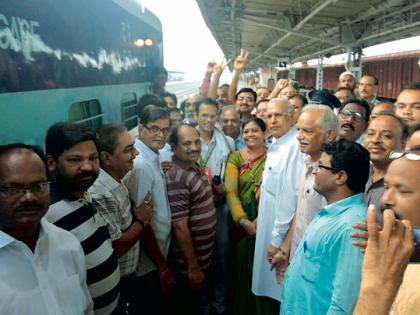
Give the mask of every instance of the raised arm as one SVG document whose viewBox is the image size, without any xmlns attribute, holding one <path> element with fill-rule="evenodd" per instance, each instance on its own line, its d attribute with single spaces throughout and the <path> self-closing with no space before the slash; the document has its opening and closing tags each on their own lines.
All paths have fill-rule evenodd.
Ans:
<svg viewBox="0 0 420 315">
<path fill-rule="evenodd" d="M 229 101 L 232 102 L 235 100 L 235 95 L 237 91 L 237 88 L 239 80 L 240 74 L 244 68 L 245 68 L 247 59 L 248 59 L 249 53 L 247 52 L 243 49 L 240 49 L 240 54 L 236 57 L 233 68 L 234 68 L 231 84 L 228 91 Z"/>
<path fill-rule="evenodd" d="M 217 64 L 214 62 L 208 62 L 205 74 L 201 85 L 199 89 L 199 95 L 202 97 L 207 97 L 209 89 L 209 87 L 211 79 L 215 64 Z"/>
<path fill-rule="evenodd" d="M 268 97 L 268 99 L 270 99 L 277 98 L 281 90 L 287 86 L 288 86 L 289 82 L 289 80 L 287 79 L 280 79 L 277 83 L 275 87 Z"/>
<path fill-rule="evenodd" d="M 213 76 L 211 80 L 207 95 L 209 98 L 216 99 L 217 95 L 217 89 L 219 85 L 220 79 L 221 76 L 226 67 L 230 62 L 232 60 L 228 59 L 230 60 L 223 60 L 221 65 L 217 64 L 214 65 Z"/>
</svg>

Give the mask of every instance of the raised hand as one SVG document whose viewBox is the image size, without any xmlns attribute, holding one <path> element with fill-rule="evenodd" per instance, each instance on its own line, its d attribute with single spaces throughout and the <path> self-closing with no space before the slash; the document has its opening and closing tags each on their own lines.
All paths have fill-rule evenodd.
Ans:
<svg viewBox="0 0 420 315">
<path fill-rule="evenodd" d="M 214 69 L 214 68 L 216 64 L 214 61 L 209 61 L 207 64 L 206 74 L 207 73 L 211 75 L 213 73 Z"/>
<path fill-rule="evenodd" d="M 276 89 L 281 90 L 289 85 L 289 79 L 281 79 L 277 82 L 276 87 Z"/>
<path fill-rule="evenodd" d="M 216 76 L 220 77 L 227 66 L 231 61 L 231 59 L 227 59 L 227 61 L 224 57 L 221 64 L 215 64 L 214 67 L 213 74 Z"/>
<path fill-rule="evenodd" d="M 245 68 L 247 59 L 248 59 L 249 53 L 245 51 L 245 50 L 241 48 L 240 53 L 236 58 L 234 62 L 234 69 L 240 71 Z"/>
</svg>

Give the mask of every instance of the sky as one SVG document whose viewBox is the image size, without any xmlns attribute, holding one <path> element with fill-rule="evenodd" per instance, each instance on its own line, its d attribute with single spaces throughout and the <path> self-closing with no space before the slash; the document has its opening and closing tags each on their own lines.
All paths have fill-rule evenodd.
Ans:
<svg viewBox="0 0 420 315">
<path fill-rule="evenodd" d="M 160 18 L 163 27 L 164 47 L 164 64 L 167 69 L 171 71 L 182 71 L 187 73 L 187 79 L 201 80 L 204 75 L 208 61 L 215 61 L 221 64 L 223 57 L 223 53 L 207 27 L 202 17 L 201 12 L 195 0 L 140 0 L 140 2 L 154 13 Z"/>
<path fill-rule="evenodd" d="M 186 72 L 186 80 L 201 80 L 204 75 L 208 61 L 215 61 L 221 64 L 223 57 L 223 53 L 205 23 L 198 6 L 195 0 L 137 0 L 143 5 L 149 9 L 160 18 L 163 27 L 164 47 L 164 63 L 166 68 L 171 71 L 177 71 Z M 363 52 L 365 56 L 370 56 L 403 51 L 420 49 L 420 36 L 401 40 L 365 48 Z M 330 59 L 324 59 L 324 63 L 335 63 L 344 62 L 346 54 L 331 57 Z M 221 79 L 222 83 L 230 81 L 230 73 L 226 70 Z M 316 64 L 316 60 L 308 62 L 310 64 Z"/>
</svg>

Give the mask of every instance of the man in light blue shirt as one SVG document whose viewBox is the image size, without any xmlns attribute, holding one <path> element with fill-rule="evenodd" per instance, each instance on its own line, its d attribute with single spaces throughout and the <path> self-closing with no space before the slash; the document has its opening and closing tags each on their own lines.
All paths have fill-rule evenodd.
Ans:
<svg viewBox="0 0 420 315">
<path fill-rule="evenodd" d="M 281 314 L 303 314 L 307 315 L 316 314 L 351 314 L 357 299 L 359 289 L 363 256 L 359 249 L 352 245 L 350 234 L 352 223 L 360 222 L 366 215 L 367 206 L 363 201 L 363 191 L 369 175 L 369 152 L 357 143 L 342 139 L 325 145 L 315 175 L 315 182 L 314 189 L 326 198 L 328 205 L 320 210 L 318 214 L 308 226 L 286 273 L 282 294 Z"/>
<path fill-rule="evenodd" d="M 197 120 L 198 124 L 197 129 L 200 136 L 201 148 L 201 157 L 199 161 L 200 166 L 204 168 L 207 175 L 211 181 L 213 189 L 217 220 L 215 243 L 215 248 L 213 260 L 213 271 L 214 275 L 213 280 L 214 295 L 212 303 L 212 306 L 216 314 L 222 314 L 226 309 L 228 293 L 228 283 L 229 277 L 228 268 L 229 250 L 228 209 L 225 196 L 225 189 L 223 181 L 227 158 L 234 149 L 234 142 L 232 138 L 225 135 L 215 127 L 218 109 L 218 105 L 215 100 L 208 98 L 204 98 L 196 104 Z"/>
<path fill-rule="evenodd" d="M 139 131 L 139 136 L 135 141 L 134 145 L 139 154 L 134 161 L 134 169 L 124 177 L 124 183 L 129 191 L 130 199 L 138 206 L 145 201 L 146 195 L 151 192 L 155 211 L 150 225 L 146 227 L 143 233 L 143 241 L 140 245 L 140 258 L 136 272 L 138 288 L 138 294 L 142 299 L 140 309 L 135 309 L 133 313 L 138 313 L 150 315 L 166 314 L 164 296 L 172 290 L 174 280 L 166 261 L 171 239 L 171 216 L 167 194 L 165 177 L 159 161 L 159 152 L 165 145 L 170 129 L 169 115 L 166 110 L 153 105 L 147 105 L 140 114 Z"/>
</svg>

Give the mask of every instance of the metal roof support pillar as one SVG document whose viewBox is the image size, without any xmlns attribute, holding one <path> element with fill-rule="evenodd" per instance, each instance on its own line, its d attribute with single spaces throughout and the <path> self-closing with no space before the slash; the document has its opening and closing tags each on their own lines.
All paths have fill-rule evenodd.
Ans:
<svg viewBox="0 0 420 315">
<path fill-rule="evenodd" d="M 289 79 L 296 80 L 296 69 L 293 64 L 291 64 L 288 72 L 288 77 Z"/>
<path fill-rule="evenodd" d="M 316 89 L 318 90 L 322 90 L 323 88 L 323 57 L 322 55 L 318 57 L 318 62 L 316 74 Z"/>
<path fill-rule="evenodd" d="M 347 69 L 355 75 L 357 81 L 359 81 L 362 75 L 362 49 L 359 47 L 354 47 L 352 48 L 347 48 Z"/>
</svg>

